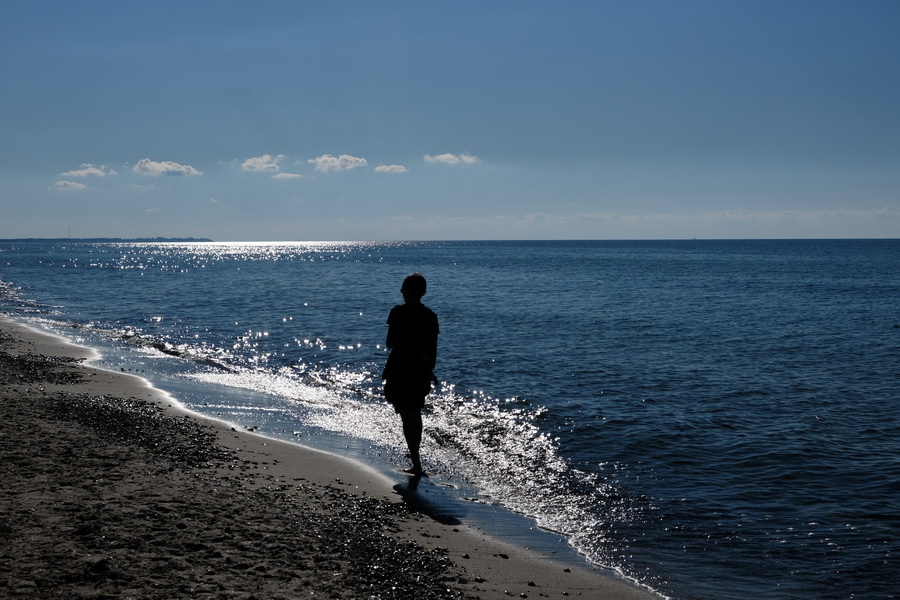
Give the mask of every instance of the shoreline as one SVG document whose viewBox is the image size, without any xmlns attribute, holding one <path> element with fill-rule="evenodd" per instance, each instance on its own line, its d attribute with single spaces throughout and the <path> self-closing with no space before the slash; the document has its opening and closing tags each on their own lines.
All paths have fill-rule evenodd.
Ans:
<svg viewBox="0 0 900 600">
<path fill-rule="evenodd" d="M 4 355 L 0 407 L 4 429 L 4 490 L 0 498 L 0 538 L 5 546 L 0 563 L 0 590 L 12 597 L 108 597 L 363 598 L 441 598 L 576 597 L 630 600 L 659 598 L 650 592 L 604 571 L 558 563 L 523 548 L 494 539 L 465 524 L 443 522 L 416 504 L 415 482 L 397 484 L 373 468 L 333 454 L 232 429 L 225 424 L 180 408 L 172 397 L 139 377 L 86 366 L 79 361 L 97 357 L 94 351 L 0 316 L 0 342 Z M 101 429 L 118 425 L 113 435 Z"/>
</svg>

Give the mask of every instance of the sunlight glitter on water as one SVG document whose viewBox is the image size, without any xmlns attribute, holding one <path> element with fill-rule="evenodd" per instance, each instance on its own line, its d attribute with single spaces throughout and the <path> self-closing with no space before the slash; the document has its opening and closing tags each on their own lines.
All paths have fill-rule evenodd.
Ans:
<svg viewBox="0 0 900 600">
<path fill-rule="evenodd" d="M 467 485 L 475 485 L 480 496 L 534 518 L 541 528 L 569 535 L 572 546 L 598 565 L 611 566 L 612 538 L 607 534 L 615 523 L 633 519 L 641 512 L 622 490 L 601 480 L 597 475 L 580 471 L 560 457 L 556 439 L 534 425 L 543 410 L 520 406 L 516 400 L 500 401 L 483 395 L 464 399 L 448 384 L 430 395 L 423 448 L 427 470 L 435 476 Z M 372 455 L 382 455 L 399 466 L 405 465 L 405 445 L 395 412 L 381 397 L 365 390 L 369 375 L 333 368 L 322 373 L 300 375 L 296 369 L 283 369 L 276 375 L 248 370 L 240 373 L 195 373 L 190 376 L 197 381 L 262 392 L 282 400 L 276 406 L 262 407 L 223 405 L 222 410 L 244 413 L 245 426 L 267 430 L 284 429 L 284 422 L 295 423 L 295 428 L 319 430 L 368 442 Z M 597 506 L 606 506 L 601 517 L 597 515 Z"/>
</svg>

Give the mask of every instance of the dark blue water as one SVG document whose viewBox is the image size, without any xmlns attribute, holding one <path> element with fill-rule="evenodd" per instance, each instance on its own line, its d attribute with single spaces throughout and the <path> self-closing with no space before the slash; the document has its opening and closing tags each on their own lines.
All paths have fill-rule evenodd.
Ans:
<svg viewBox="0 0 900 600">
<path fill-rule="evenodd" d="M 204 398 L 197 409 L 261 431 L 323 431 L 344 440 L 363 458 L 404 463 L 396 419 L 378 395 L 388 312 L 401 298 L 399 284 L 407 273 L 420 270 L 430 281 L 425 301 L 442 319 L 437 375 L 444 382 L 431 398 L 425 442 L 426 465 L 438 481 L 472 483 L 479 498 L 502 504 L 569 538 L 569 543 L 594 563 L 609 567 L 673 598 L 894 598 L 900 596 L 900 408 L 900 240 L 784 241 L 351 243 L 243 244 L 63 244 L 7 243 L 0 245 L 0 278 L 4 283 L 3 309 L 22 318 L 49 321 L 77 336 L 112 339 L 187 386 L 227 386 L 236 393 Z M 261 399 L 240 392 L 266 392 Z"/>
</svg>

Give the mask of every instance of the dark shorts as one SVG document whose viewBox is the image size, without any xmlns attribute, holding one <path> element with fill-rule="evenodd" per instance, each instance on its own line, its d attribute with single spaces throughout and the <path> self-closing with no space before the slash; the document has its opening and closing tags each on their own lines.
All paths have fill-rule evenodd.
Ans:
<svg viewBox="0 0 900 600">
<path fill-rule="evenodd" d="M 387 401 L 393 405 L 397 413 L 404 412 L 421 411 L 425 405 L 425 398 L 431 389 L 431 381 L 428 379 L 419 379 L 393 378 L 384 382 L 384 394 Z"/>
</svg>

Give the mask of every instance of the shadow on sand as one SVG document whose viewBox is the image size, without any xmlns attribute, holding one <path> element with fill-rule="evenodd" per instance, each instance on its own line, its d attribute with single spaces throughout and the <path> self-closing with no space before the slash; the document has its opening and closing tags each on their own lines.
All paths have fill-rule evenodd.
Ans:
<svg viewBox="0 0 900 600">
<path fill-rule="evenodd" d="M 411 475 L 406 482 L 397 483 L 393 488 L 401 497 L 406 504 L 417 512 L 428 515 L 436 521 L 446 525 L 461 525 L 461 518 L 465 517 L 466 513 L 458 498 L 454 498 L 449 489 L 433 484 L 427 476 Z"/>
</svg>

